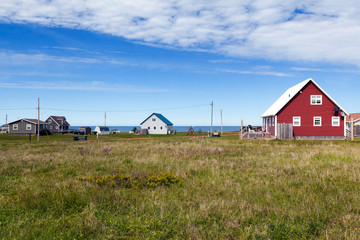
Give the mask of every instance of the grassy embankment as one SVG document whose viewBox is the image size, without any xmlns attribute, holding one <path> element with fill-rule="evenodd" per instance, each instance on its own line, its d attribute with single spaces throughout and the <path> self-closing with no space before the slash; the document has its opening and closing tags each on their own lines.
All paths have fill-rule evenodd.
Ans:
<svg viewBox="0 0 360 240">
<path fill-rule="evenodd" d="M 360 141 L 306 141 L 248 140 L 240 142 L 236 136 L 200 139 L 192 138 L 162 138 L 147 140 L 111 140 L 112 136 L 101 138 L 97 141 L 72 142 L 70 136 L 52 136 L 38 143 L 28 143 L 25 138 L 0 139 L 0 239 L 134 239 L 138 238 L 163 239 L 227 239 L 238 238 L 249 239 L 360 239 Z M 4 144 L 9 142 L 25 144 Z"/>
</svg>

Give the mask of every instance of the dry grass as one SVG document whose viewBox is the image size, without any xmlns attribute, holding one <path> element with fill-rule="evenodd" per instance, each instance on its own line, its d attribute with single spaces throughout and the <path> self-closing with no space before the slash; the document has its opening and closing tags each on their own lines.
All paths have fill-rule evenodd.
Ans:
<svg viewBox="0 0 360 240">
<path fill-rule="evenodd" d="M 360 239 L 360 233 L 360 142 L 267 141 L 255 140 L 240 141 L 235 138 L 213 139 L 166 139 L 106 142 L 50 142 L 42 144 L 4 145 L 0 147 L 0 238 L 21 239 L 146 239 L 292 239 Z M 173 185 L 150 188 L 131 189 L 102 186 L 78 179 L 82 176 L 97 178 L 115 173 L 133 175 L 137 173 L 146 174 L 157 174 L 170 173 L 183 179 L 181 185 Z"/>
</svg>

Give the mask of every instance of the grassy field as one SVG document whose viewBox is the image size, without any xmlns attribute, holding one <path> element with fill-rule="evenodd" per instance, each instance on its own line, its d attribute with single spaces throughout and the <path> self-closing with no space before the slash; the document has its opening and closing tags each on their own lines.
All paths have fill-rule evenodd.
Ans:
<svg viewBox="0 0 360 240">
<path fill-rule="evenodd" d="M 28 138 L 0 136 L 0 239 L 360 239 L 360 141 L 311 141 L 239 140 L 237 136 L 227 136 L 219 138 L 188 138 L 181 136 L 130 139 L 127 135 L 102 137 L 97 140 L 91 136 L 89 141 L 73 142 L 71 136 L 56 135 L 41 138 L 41 143 L 29 142 Z"/>
</svg>

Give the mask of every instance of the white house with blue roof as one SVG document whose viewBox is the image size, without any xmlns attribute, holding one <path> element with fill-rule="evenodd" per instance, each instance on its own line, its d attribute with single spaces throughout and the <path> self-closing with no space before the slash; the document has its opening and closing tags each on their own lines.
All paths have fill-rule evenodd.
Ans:
<svg viewBox="0 0 360 240">
<path fill-rule="evenodd" d="M 141 128 L 142 129 L 147 129 L 149 135 L 150 134 L 170 134 L 172 130 L 173 124 L 166 118 L 161 114 L 157 113 L 152 113 L 152 114 L 141 123 L 140 122 Z"/>
</svg>

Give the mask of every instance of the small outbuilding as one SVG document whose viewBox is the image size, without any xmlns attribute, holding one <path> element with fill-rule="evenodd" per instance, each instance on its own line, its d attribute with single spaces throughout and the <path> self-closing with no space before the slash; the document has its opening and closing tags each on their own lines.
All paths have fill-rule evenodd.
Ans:
<svg viewBox="0 0 360 240">
<path fill-rule="evenodd" d="M 89 127 L 84 126 L 79 128 L 79 133 L 83 135 L 86 135 L 91 134 L 92 129 Z"/>
<path fill-rule="evenodd" d="M 171 122 L 161 114 L 159 113 L 153 113 L 148 117 L 144 120 L 144 121 L 140 123 L 141 127 L 141 129 L 147 129 L 148 134 L 171 134 L 175 132 L 172 128 L 173 128 L 173 123 Z"/>
<path fill-rule="evenodd" d="M 9 131 L 9 125 L 7 124 L 3 124 L 1 127 L 0 133 L 5 134 L 7 134 Z"/>
<path fill-rule="evenodd" d="M 346 120 L 347 126 L 347 131 L 349 135 L 351 132 L 351 119 L 353 119 L 353 125 L 354 129 L 353 129 L 355 138 L 356 137 L 360 137 L 360 113 L 353 113 L 348 116 L 347 116 Z"/>
<path fill-rule="evenodd" d="M 95 134 L 104 135 L 109 135 L 110 132 L 109 127 L 105 126 L 98 126 L 94 128 L 96 129 L 93 131 L 97 133 Z"/>
<path fill-rule="evenodd" d="M 263 122 L 263 128 L 264 132 L 269 133 L 274 137 L 285 139 L 346 139 L 346 122 L 345 117 L 349 114 L 312 79 L 310 78 L 288 89 L 262 116 Z"/>
</svg>

